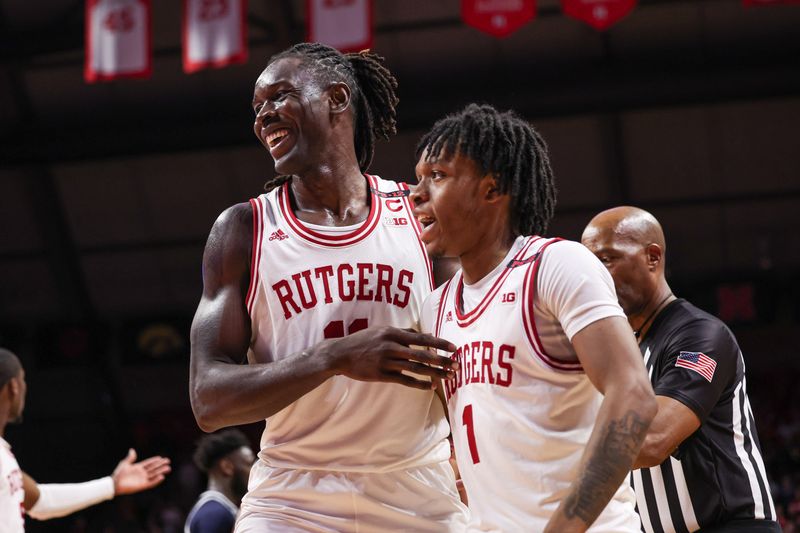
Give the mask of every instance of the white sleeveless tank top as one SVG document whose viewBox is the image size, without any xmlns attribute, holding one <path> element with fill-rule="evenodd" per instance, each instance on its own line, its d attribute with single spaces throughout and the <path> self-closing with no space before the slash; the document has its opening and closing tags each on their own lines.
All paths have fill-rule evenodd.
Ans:
<svg viewBox="0 0 800 533">
<path fill-rule="evenodd" d="M 432 332 L 454 343 L 460 368 L 455 377 L 444 384 L 459 470 L 468 493 L 473 525 L 481 530 L 516 531 L 542 531 L 578 473 L 579 462 L 592 431 L 602 398 L 584 373 L 579 363 L 566 363 L 551 357 L 543 345 L 537 322 L 546 322 L 549 345 L 572 347 L 555 317 L 543 318 L 537 288 L 538 272 L 543 257 L 547 261 L 547 248 L 560 240 L 535 237 L 519 237 L 506 260 L 480 282 L 482 298 L 469 305 L 462 304 L 464 285 L 461 272 L 435 292 L 426 304 L 426 330 L 429 316 L 434 318 Z M 638 517 L 635 513 L 630 486 L 623 484 L 594 526 L 613 525 L 603 531 L 638 531 Z M 619 314 L 612 286 L 609 291 L 603 288 L 597 310 L 589 321 Z M 565 240 L 561 247 L 576 248 L 575 244 Z"/>
<path fill-rule="evenodd" d="M 431 266 L 408 201 L 408 186 L 367 175 L 371 198 L 370 213 L 362 224 L 338 229 L 311 225 L 299 221 L 290 208 L 288 183 L 251 200 L 254 216 L 253 274 L 245 303 L 252 320 L 252 336 L 249 360 L 253 362 L 278 361 L 326 339 L 350 334 L 370 326 L 390 326 L 419 329 L 419 309 L 432 288 Z M 448 426 L 441 403 L 432 391 L 416 390 L 395 384 L 362 382 L 336 375 L 268 419 L 261 441 L 260 461 L 276 467 L 361 472 L 385 472 L 444 461 L 449 458 Z"/>
</svg>

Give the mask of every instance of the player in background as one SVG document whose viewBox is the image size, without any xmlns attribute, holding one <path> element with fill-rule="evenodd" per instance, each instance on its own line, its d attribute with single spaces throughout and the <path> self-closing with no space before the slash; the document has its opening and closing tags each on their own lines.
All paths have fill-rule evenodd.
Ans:
<svg viewBox="0 0 800 533">
<path fill-rule="evenodd" d="M 512 112 L 500 112 L 490 106 L 473 104 L 437 122 L 418 144 L 416 173 L 419 183 L 412 195 L 418 220 L 424 228 L 421 237 L 430 255 L 459 257 L 462 270 L 425 300 L 422 329 L 455 343 L 459 372 L 444 382 L 459 468 L 465 486 L 472 516 L 471 530 L 572 532 L 586 530 L 618 533 L 640 531 L 631 489 L 625 481 L 657 406 L 633 338 L 615 296 L 612 280 L 600 262 L 579 243 L 541 237 L 553 214 L 556 189 L 544 141 L 530 125 Z"/>
<path fill-rule="evenodd" d="M 255 456 L 245 435 L 237 429 L 229 429 L 220 432 L 204 436 L 198 442 L 193 458 L 196 466 L 208 476 L 207 490 L 202 493 L 188 514 L 185 526 L 184 533 L 228 533 L 232 532 L 242 498 L 247 491 L 248 479 L 251 467 L 255 460 Z"/>
<path fill-rule="evenodd" d="M 110 476 L 82 483 L 40 484 L 21 470 L 11 450 L 10 444 L 3 438 L 7 424 L 21 422 L 27 393 L 24 368 L 16 355 L 0 347 L 0 533 L 20 533 L 24 531 L 24 514 L 40 520 L 62 517 L 103 501 L 113 499 L 116 495 L 131 494 L 152 488 L 161 483 L 170 469 L 170 459 L 157 456 L 136 463 L 136 453 L 132 448 L 126 457 L 119 463 Z"/>
<path fill-rule="evenodd" d="M 364 531 L 387 530 L 440 531 L 459 530 L 467 510 L 459 501 L 449 460 L 448 425 L 432 382 L 452 374 L 455 362 L 414 346 L 453 350 L 451 343 L 417 332 L 420 305 L 432 288 L 430 263 L 419 237 L 405 186 L 367 173 L 376 140 L 395 134 L 396 81 L 377 55 L 366 52 L 345 55 L 324 45 L 303 42 L 273 57 L 256 82 L 253 96 L 254 132 L 272 157 L 279 178 L 268 184 L 268 193 L 225 210 L 211 230 L 204 256 L 204 290 L 191 330 L 190 396 L 199 426 L 206 431 L 267 419 L 258 459 L 251 472 L 248 494 L 243 499 L 236 531 Z"/>
<path fill-rule="evenodd" d="M 637 340 L 656 395 L 658 411 L 635 463 L 631 478 L 645 532 L 723 531 L 728 532 L 780 532 L 770 491 L 753 415 L 747 395 L 744 360 L 735 337 L 723 322 L 673 294 L 665 277 L 666 242 L 661 226 L 652 214 L 636 207 L 624 206 L 604 211 L 594 217 L 584 231 L 582 241 L 606 266 L 615 282 L 617 296 Z"/>
</svg>

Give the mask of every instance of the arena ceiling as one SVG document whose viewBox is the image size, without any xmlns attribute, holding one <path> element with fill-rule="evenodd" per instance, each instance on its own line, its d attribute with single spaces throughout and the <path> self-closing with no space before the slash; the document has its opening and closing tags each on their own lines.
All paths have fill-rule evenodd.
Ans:
<svg viewBox="0 0 800 533">
<path fill-rule="evenodd" d="M 506 39 L 497 40 L 461 24 L 458 0 L 375 0 L 375 46 L 400 80 L 400 136 L 378 150 L 375 167 L 388 177 L 409 176 L 414 139 L 438 116 L 474 99 L 514 108 L 538 123 L 551 145 L 561 190 L 559 218 L 554 230 L 572 239 L 594 211 L 619 203 L 640 203 L 668 221 L 675 246 L 674 270 L 685 275 L 800 266 L 800 233 L 796 215 L 800 191 L 797 124 L 800 119 L 800 6 L 781 6 L 745 9 L 739 0 L 641 0 L 632 14 L 605 33 L 563 16 L 557 0 L 539 0 L 539 18 Z M 94 320 L 128 316 L 190 314 L 199 298 L 201 250 L 211 224 L 222 208 L 257 194 L 272 167 L 252 135 L 250 101 L 253 82 L 270 55 L 304 38 L 303 0 L 250 0 L 248 19 L 250 58 L 247 64 L 186 75 L 181 68 L 180 4 L 178 0 L 153 2 L 153 73 L 151 79 L 87 85 L 83 79 L 83 0 L 0 0 L 0 318 L 6 323 L 35 320 Z"/>
</svg>

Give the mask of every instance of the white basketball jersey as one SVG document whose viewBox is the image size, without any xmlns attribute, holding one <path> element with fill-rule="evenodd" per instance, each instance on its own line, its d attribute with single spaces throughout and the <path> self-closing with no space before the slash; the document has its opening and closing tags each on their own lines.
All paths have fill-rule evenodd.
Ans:
<svg viewBox="0 0 800 533">
<path fill-rule="evenodd" d="M 426 304 L 424 325 L 427 330 L 430 316 L 433 320 L 433 333 L 454 343 L 460 367 L 454 378 L 444 383 L 459 470 L 466 488 L 474 526 L 478 529 L 508 532 L 521 531 L 542 531 L 576 477 L 580 459 L 591 434 L 602 397 L 583 372 L 579 363 L 565 363 L 551 357 L 543 346 L 537 324 L 541 314 L 538 290 L 541 285 L 537 273 L 550 254 L 549 246 L 558 241 L 535 237 L 520 237 L 506 259 L 489 275 L 469 289 L 480 286 L 480 293 L 471 292 L 472 302 L 463 303 L 464 284 L 461 271 L 432 295 Z M 639 524 L 630 489 L 625 483 L 590 531 L 639 531 Z M 571 345 L 556 319 L 549 316 L 545 328 L 557 331 L 557 335 L 547 332 L 549 345 Z M 610 298 L 610 307 L 593 315 L 602 317 L 617 314 L 612 285 L 601 297 L 600 310 Z M 559 252 L 575 255 L 577 243 L 564 242 Z"/>
<path fill-rule="evenodd" d="M 22 473 L 8 443 L 0 436 L 0 533 L 24 533 L 24 510 L 23 506 L 24 496 L 23 480 Z"/>
<path fill-rule="evenodd" d="M 374 325 L 418 329 L 420 305 L 432 289 L 431 265 L 419 236 L 419 228 L 411 212 L 407 186 L 367 175 L 371 197 L 369 214 L 363 224 L 342 228 L 315 226 L 299 221 L 290 208 L 288 183 L 251 201 L 254 214 L 253 277 L 246 303 L 252 322 L 252 339 L 249 360 L 255 362 L 272 362 L 295 354 L 327 338 L 341 337 Z M 362 472 L 384 472 L 444 461 L 449 458 L 448 427 L 441 404 L 434 393 L 394 384 L 358 381 L 336 375 L 268 419 L 261 443 L 260 460 L 276 467 Z"/>
</svg>

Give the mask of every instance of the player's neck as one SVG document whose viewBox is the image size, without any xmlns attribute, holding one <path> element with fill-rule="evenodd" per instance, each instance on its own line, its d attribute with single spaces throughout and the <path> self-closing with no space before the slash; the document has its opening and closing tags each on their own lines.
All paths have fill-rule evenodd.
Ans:
<svg viewBox="0 0 800 533">
<path fill-rule="evenodd" d="M 488 242 L 475 246 L 468 252 L 460 256 L 460 259 L 464 281 L 468 286 L 478 282 L 495 269 L 503 260 L 508 254 L 515 241 L 516 237 L 508 231 L 506 237 L 501 239 L 493 238 Z"/>
<path fill-rule="evenodd" d="M 292 202 L 296 215 L 302 219 L 309 217 L 306 221 L 326 225 L 353 222 L 364 217 L 368 211 L 369 197 L 368 184 L 356 165 L 344 165 L 338 166 L 326 165 L 315 169 L 293 179 L 291 183 Z"/>
<path fill-rule="evenodd" d="M 633 330 L 638 342 L 641 342 L 658 316 L 668 304 L 676 299 L 666 281 L 663 281 L 656 290 L 641 311 L 629 317 L 629 322 Z"/>
<path fill-rule="evenodd" d="M 230 482 L 221 481 L 214 478 L 210 478 L 208 485 L 208 490 L 213 490 L 221 493 L 232 503 L 238 507 L 241 501 L 237 501 L 233 493 L 232 487 Z"/>
</svg>

